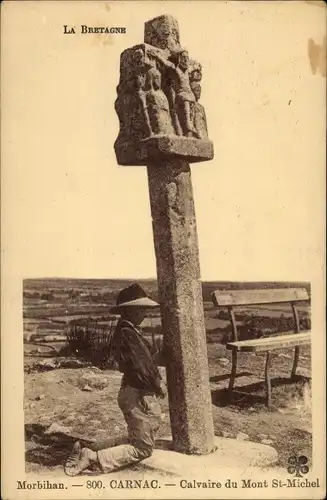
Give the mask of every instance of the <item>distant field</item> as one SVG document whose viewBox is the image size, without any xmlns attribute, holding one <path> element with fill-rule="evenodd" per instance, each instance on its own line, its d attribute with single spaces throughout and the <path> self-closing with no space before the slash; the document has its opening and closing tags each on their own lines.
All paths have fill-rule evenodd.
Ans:
<svg viewBox="0 0 327 500">
<path fill-rule="evenodd" d="M 89 317 L 98 321 L 107 321 L 111 318 L 110 309 L 115 303 L 118 292 L 124 287 L 130 284 L 135 280 L 97 279 L 67 279 L 45 278 L 43 279 L 28 279 L 23 282 L 23 312 L 24 336 L 38 335 L 64 335 L 69 321 L 84 317 Z M 310 285 L 306 283 L 262 282 L 215 282 L 202 282 L 206 330 L 208 342 L 225 342 L 230 336 L 231 328 L 228 316 L 224 310 L 218 310 L 212 305 L 211 294 L 214 290 L 250 289 L 298 287 L 305 287 L 310 295 Z M 240 326 L 251 318 L 263 329 L 278 329 L 280 319 L 289 323 L 292 330 L 290 319 L 292 315 L 290 305 L 259 306 L 238 308 L 236 318 Z M 160 310 L 151 311 L 142 326 L 147 333 L 161 333 Z M 158 301 L 157 281 L 150 280 L 138 280 L 150 296 Z M 310 311 L 307 305 L 299 304 L 299 311 L 300 319 L 310 318 Z"/>
<path fill-rule="evenodd" d="M 73 289 L 81 291 L 107 292 L 112 293 L 114 297 L 123 288 L 136 281 L 141 284 L 149 294 L 158 299 L 157 281 L 154 279 L 131 279 L 127 280 L 115 279 L 80 279 L 58 278 L 44 278 L 40 279 L 24 279 L 23 286 L 24 291 L 46 291 L 50 289 L 62 292 Z M 217 281 L 203 281 L 202 284 L 204 302 L 211 302 L 211 293 L 215 290 L 260 289 L 269 288 L 305 287 L 310 295 L 310 284 L 306 282 L 239 282 Z"/>
</svg>

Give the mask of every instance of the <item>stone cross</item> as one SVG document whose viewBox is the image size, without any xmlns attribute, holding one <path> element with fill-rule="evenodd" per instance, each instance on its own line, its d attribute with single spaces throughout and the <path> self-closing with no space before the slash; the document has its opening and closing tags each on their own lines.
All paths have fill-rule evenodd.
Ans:
<svg viewBox="0 0 327 500">
<path fill-rule="evenodd" d="M 213 144 L 208 138 L 205 111 L 199 101 L 201 90 L 202 68 L 198 62 L 190 59 L 188 52 L 180 44 L 178 23 L 173 17 L 164 15 L 151 20 L 145 23 L 144 43 L 126 50 L 121 54 L 119 82 L 115 107 L 121 127 L 115 145 L 116 156 L 119 165 L 132 166 L 143 165 L 147 167 L 157 269 L 157 273 L 165 351 L 167 355 L 167 381 L 173 444 L 175 451 L 191 454 L 206 454 L 213 450 L 214 437 L 202 293 L 200 275 L 198 243 L 190 168 L 189 164 L 213 159 Z"/>
</svg>

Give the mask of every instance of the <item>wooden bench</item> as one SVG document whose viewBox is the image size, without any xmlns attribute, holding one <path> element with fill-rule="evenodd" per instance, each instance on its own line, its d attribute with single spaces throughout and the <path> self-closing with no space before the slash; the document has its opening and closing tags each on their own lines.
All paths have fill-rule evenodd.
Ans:
<svg viewBox="0 0 327 500">
<path fill-rule="evenodd" d="M 227 308 L 232 326 L 233 342 L 229 342 L 226 346 L 228 350 L 232 350 L 232 368 L 228 390 L 230 398 L 232 398 L 234 385 L 237 372 L 237 358 L 239 352 L 251 352 L 253 353 L 266 352 L 265 376 L 266 390 L 266 404 L 269 408 L 271 404 L 271 383 L 269 371 L 271 364 L 271 351 L 287 348 L 295 348 L 293 365 L 291 373 L 291 379 L 295 380 L 301 345 L 307 345 L 311 343 L 311 331 L 300 331 L 300 323 L 296 303 L 309 300 L 308 291 L 304 288 L 287 288 L 285 289 L 240 290 L 234 291 L 216 291 L 212 293 L 212 300 L 215 306 Z M 248 340 L 239 341 L 236 321 L 234 311 L 234 307 L 245 306 L 251 306 L 269 304 L 277 304 L 280 303 L 290 303 L 292 309 L 294 321 L 294 333 L 283 335 L 272 335 L 268 337 Z"/>
</svg>

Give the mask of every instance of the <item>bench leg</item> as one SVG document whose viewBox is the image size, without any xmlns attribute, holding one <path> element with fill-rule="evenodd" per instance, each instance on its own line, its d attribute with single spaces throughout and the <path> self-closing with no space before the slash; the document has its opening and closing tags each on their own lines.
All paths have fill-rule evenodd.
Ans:
<svg viewBox="0 0 327 500">
<path fill-rule="evenodd" d="M 271 405 L 271 383 L 269 371 L 271 364 L 271 354 L 268 350 L 266 357 L 265 372 L 266 393 L 266 406 L 269 408 Z"/>
<path fill-rule="evenodd" d="M 294 352 L 294 358 L 292 370 L 291 375 L 291 379 L 294 379 L 296 375 L 297 365 L 298 367 L 299 356 L 300 350 L 299 346 L 296 346 Z"/>
<path fill-rule="evenodd" d="M 234 349 L 232 351 L 232 368 L 231 373 L 228 390 L 228 394 L 230 399 L 232 398 L 233 389 L 235 381 L 237 370 L 237 351 L 238 350 Z"/>
</svg>

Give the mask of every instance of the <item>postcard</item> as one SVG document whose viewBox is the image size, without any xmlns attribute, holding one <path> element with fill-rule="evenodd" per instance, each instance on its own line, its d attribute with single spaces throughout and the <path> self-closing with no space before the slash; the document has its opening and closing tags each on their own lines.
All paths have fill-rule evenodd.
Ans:
<svg viewBox="0 0 327 500">
<path fill-rule="evenodd" d="M 3 1 L 1 22 L 2 70 L 2 192 L 1 229 L 2 495 L 5 500 L 221 498 L 321 499 L 326 493 L 325 412 L 325 280 L 326 13 L 325 2 L 283 1 L 17 1 Z"/>
</svg>

